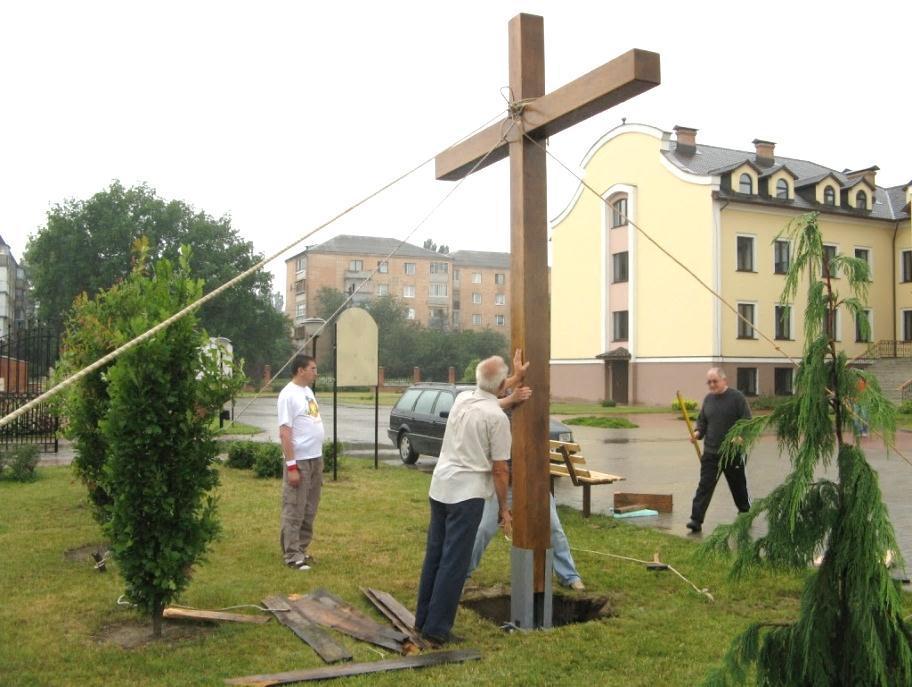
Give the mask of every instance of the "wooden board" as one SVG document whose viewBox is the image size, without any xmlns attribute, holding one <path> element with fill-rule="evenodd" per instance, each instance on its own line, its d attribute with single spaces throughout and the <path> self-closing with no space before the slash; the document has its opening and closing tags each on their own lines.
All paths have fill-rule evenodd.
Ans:
<svg viewBox="0 0 912 687">
<path fill-rule="evenodd" d="M 379 672 L 418 668 L 480 659 L 480 652 L 476 650 L 459 650 L 427 653 L 420 655 L 373 662 L 351 664 L 270 674 L 253 675 L 225 680 L 226 685 L 252 685 L 263 687 L 307 681 L 321 680 Z"/>
<path fill-rule="evenodd" d="M 636 504 L 614 508 L 614 512 L 617 513 L 622 514 L 644 509 L 646 508 L 645 504 L 638 503 Z"/>
<path fill-rule="evenodd" d="M 614 508 L 616 512 L 618 508 L 626 506 L 635 505 L 663 512 L 672 512 L 673 506 L 673 499 L 671 494 L 648 494 L 617 492 L 614 495 Z"/>
<path fill-rule="evenodd" d="M 173 620 L 178 619 L 212 621 L 221 621 L 260 624 L 267 623 L 269 620 L 268 616 L 246 614 L 242 614 L 203 610 L 166 607 L 163 611 L 162 617 Z"/>
<path fill-rule="evenodd" d="M 328 663 L 351 660 L 353 656 L 346 648 L 337 642 L 324 630 L 303 617 L 297 610 L 292 608 L 287 600 L 280 596 L 272 596 L 264 599 L 264 604 L 271 609 L 288 609 L 272 611 L 278 621 L 290 629 L 297 636 L 309 645 L 322 659 Z"/>
<path fill-rule="evenodd" d="M 381 625 L 363 614 L 325 590 L 319 589 L 311 594 L 289 597 L 289 603 L 306 619 L 312 623 L 328 627 L 356 638 L 399 653 L 408 651 L 404 644 L 408 639 L 407 635 L 390 627 Z"/>
<path fill-rule="evenodd" d="M 362 588 L 361 590 L 377 609 L 400 631 L 407 635 L 414 646 L 422 650 L 428 648 L 427 643 L 421 638 L 420 634 L 414 627 L 415 619 L 413 614 L 388 593 L 370 588 Z"/>
</svg>

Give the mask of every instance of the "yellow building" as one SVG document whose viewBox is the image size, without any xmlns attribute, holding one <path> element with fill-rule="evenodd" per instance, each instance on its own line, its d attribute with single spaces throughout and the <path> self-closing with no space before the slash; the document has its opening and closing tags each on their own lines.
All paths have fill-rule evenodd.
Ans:
<svg viewBox="0 0 912 687">
<path fill-rule="evenodd" d="M 647 125 L 626 124 L 607 133 L 589 150 L 582 163 L 585 182 L 601 196 L 580 185 L 566 208 L 552 222 L 552 343 L 551 380 L 553 397 L 668 405 L 678 388 L 689 398 L 702 398 L 704 372 L 710 365 L 724 368 L 732 385 L 749 394 L 791 394 L 794 365 L 756 332 L 763 332 L 786 354 L 796 359 L 801 356 L 803 299 L 784 306 L 778 303 L 792 248 L 774 237 L 796 216 L 817 210 L 825 242 L 833 254 L 848 254 L 868 260 L 872 273 L 869 301 L 870 341 L 862 341 L 857 325 L 847 313 L 837 317 L 836 336 L 850 356 L 867 356 L 874 341 L 884 350 L 895 349 L 894 341 L 912 341 L 912 243 L 910 239 L 910 184 L 885 188 L 876 184 L 877 166 L 840 172 L 805 160 L 776 156 L 775 144 L 756 138 L 753 153 L 696 143 L 696 129 L 678 126 L 673 134 Z M 685 267 L 755 325 L 749 327 L 686 271 Z"/>
</svg>

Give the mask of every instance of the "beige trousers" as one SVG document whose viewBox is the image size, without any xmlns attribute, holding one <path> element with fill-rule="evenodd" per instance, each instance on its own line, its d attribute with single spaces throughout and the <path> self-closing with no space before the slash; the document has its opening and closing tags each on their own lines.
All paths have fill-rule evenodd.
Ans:
<svg viewBox="0 0 912 687">
<path fill-rule="evenodd" d="M 283 472 L 282 509 L 281 516 L 280 543 L 285 564 L 289 564 L 303 561 L 313 537 L 313 528 L 321 493 L 324 460 L 321 458 L 297 461 L 301 479 L 297 487 L 289 486 L 287 466 Z"/>
</svg>

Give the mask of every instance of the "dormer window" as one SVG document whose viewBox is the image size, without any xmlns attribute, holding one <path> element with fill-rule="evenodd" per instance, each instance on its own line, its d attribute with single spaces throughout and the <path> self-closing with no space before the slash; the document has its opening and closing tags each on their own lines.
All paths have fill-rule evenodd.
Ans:
<svg viewBox="0 0 912 687">
<path fill-rule="evenodd" d="M 867 209 L 867 194 L 863 191 L 858 191 L 855 198 L 855 207 L 858 209 Z"/>
<path fill-rule="evenodd" d="M 753 194 L 753 188 L 752 177 L 748 174 L 744 173 L 740 175 L 739 184 L 739 192 L 743 194 Z"/>
<path fill-rule="evenodd" d="M 776 186 L 776 199 L 789 199 L 789 191 L 788 182 L 784 179 L 778 179 Z"/>
<path fill-rule="evenodd" d="M 829 185 L 824 188 L 824 204 L 832 206 L 835 206 L 835 191 L 833 187 Z"/>
</svg>

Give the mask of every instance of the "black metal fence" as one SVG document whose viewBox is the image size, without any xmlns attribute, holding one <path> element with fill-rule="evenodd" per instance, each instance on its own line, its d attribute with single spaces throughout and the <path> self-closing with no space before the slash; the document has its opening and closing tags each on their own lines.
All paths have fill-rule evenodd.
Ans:
<svg viewBox="0 0 912 687">
<path fill-rule="evenodd" d="M 57 332 L 36 324 L 23 324 L 12 329 L 8 336 L 0 337 L 0 416 L 6 416 L 40 395 L 49 388 L 52 370 L 59 357 L 60 338 Z M 48 403 L 39 405 L 0 429 L 0 448 L 18 444 L 41 444 L 44 450 L 57 452 L 59 422 Z"/>
</svg>

